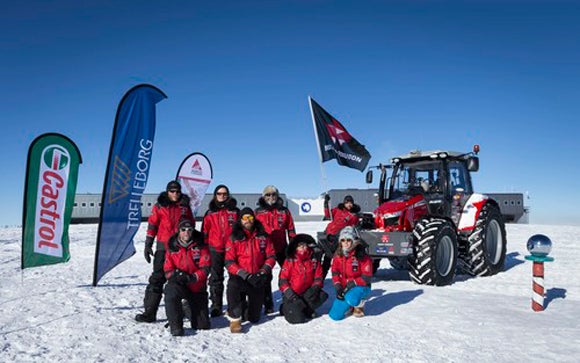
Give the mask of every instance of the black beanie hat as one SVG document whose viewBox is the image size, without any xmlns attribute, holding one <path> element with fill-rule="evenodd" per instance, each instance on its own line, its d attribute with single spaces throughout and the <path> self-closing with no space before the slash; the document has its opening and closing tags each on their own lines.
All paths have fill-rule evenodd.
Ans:
<svg viewBox="0 0 580 363">
<path fill-rule="evenodd" d="M 350 195 L 346 195 L 344 198 L 343 203 L 345 203 L 350 202 L 354 204 L 354 200 L 352 196 Z"/>
<path fill-rule="evenodd" d="M 189 220 L 188 219 L 184 219 L 179 222 L 179 229 L 183 228 L 187 228 L 188 227 L 192 228 L 194 227 L 193 223 Z"/>
<path fill-rule="evenodd" d="M 214 189 L 213 196 L 215 197 L 219 189 L 225 188 L 229 196 L 230 192 L 229 189 L 226 185 L 222 184 L 219 185 L 215 187 L 217 188 Z"/>
<path fill-rule="evenodd" d="M 181 186 L 178 181 L 173 180 L 169 182 L 166 187 L 166 191 L 173 190 L 177 190 L 181 191 Z"/>
<path fill-rule="evenodd" d="M 239 219 L 241 219 L 242 216 L 250 214 L 249 215 L 255 216 L 254 213 L 254 212 L 251 208 L 247 207 L 246 207 L 241 210 L 239 215 Z"/>
</svg>

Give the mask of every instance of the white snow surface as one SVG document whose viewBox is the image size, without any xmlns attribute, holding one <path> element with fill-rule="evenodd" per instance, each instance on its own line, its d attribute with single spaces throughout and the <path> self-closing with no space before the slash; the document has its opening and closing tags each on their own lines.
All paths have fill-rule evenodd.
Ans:
<svg viewBox="0 0 580 363">
<path fill-rule="evenodd" d="M 326 316 L 335 296 L 329 277 L 324 284 L 331 297 L 319 310 L 320 316 L 303 325 L 291 325 L 278 315 L 263 317 L 259 324 L 243 323 L 243 334 L 231 334 L 225 317 L 213 318 L 211 330 L 193 332 L 186 321 L 186 337 L 172 337 L 164 326 L 166 321 L 163 301 L 156 324 L 136 323 L 133 316 L 142 311 L 144 290 L 152 267 L 142 258 L 146 224 L 143 222 L 135 238 L 137 253 L 104 276 L 96 288 L 91 285 L 93 272 L 97 225 L 72 225 L 69 230 L 71 258 L 67 263 L 21 270 L 21 228 L 0 228 L 0 362 L 58 361 L 89 362 L 197 361 L 208 362 L 348 362 L 352 361 L 375 362 L 516 362 L 521 361 L 580 362 L 580 227 L 507 224 L 508 247 L 505 271 L 491 277 L 475 278 L 459 274 L 451 286 L 437 287 L 417 285 L 410 281 L 406 272 L 391 269 L 388 260 L 382 260 L 381 267 L 373 279 L 372 292 L 365 308 L 366 316 L 362 318 L 349 317 L 337 323 Z M 531 307 L 532 263 L 524 259 L 528 237 L 538 233 L 546 234 L 552 241 L 554 262 L 545 264 L 545 312 L 533 312 Z M 326 222 L 298 222 L 296 232 L 314 235 L 325 227 Z M 273 284 L 277 287 L 279 267 L 275 267 Z M 276 288 L 274 295 L 278 308 L 281 297 Z"/>
</svg>

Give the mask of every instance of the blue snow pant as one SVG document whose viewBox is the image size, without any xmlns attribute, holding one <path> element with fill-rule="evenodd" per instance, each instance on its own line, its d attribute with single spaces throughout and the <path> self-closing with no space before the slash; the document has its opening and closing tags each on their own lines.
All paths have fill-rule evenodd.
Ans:
<svg viewBox="0 0 580 363">
<path fill-rule="evenodd" d="M 344 300 L 335 299 L 331 308 L 329 312 L 329 317 L 333 320 L 337 321 L 345 318 L 345 314 L 348 312 L 351 307 L 355 307 L 360 305 L 362 301 L 370 294 L 371 289 L 369 287 L 357 286 L 346 292 Z"/>
</svg>

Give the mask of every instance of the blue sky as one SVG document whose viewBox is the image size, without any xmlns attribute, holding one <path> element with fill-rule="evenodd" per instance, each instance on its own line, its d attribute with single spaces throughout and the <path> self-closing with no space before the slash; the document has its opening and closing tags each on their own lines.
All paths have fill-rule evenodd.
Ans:
<svg viewBox="0 0 580 363">
<path fill-rule="evenodd" d="M 307 99 L 310 95 L 335 117 L 371 152 L 370 166 L 417 148 L 469 151 L 474 143 L 481 144 L 480 169 L 474 180 L 476 190 L 484 192 L 525 192 L 532 210 L 531 222 L 545 224 L 580 224 L 578 117 L 580 113 L 580 3 L 569 1 L 482 1 L 454 2 L 392 1 L 310 1 L 33 1 L 5 3 L 0 14 L 0 75 L 2 82 L 0 112 L 4 128 L 0 145 L 3 171 L 1 225 L 21 223 L 23 190 L 28 146 L 35 137 L 48 131 L 68 135 L 79 147 L 84 161 L 80 168 L 77 192 L 101 193 L 117 104 L 128 89 L 143 82 L 159 87 L 169 97 L 157 105 L 157 129 L 147 192 L 158 193 L 173 176 L 184 157 L 195 150 L 206 154 L 213 164 L 215 185 L 225 182 L 233 192 L 258 192 L 271 183 L 291 197 L 314 197 L 327 188 L 366 188 L 364 173 L 338 166 L 333 160 L 322 165 L 327 178 L 323 182 Z"/>
</svg>

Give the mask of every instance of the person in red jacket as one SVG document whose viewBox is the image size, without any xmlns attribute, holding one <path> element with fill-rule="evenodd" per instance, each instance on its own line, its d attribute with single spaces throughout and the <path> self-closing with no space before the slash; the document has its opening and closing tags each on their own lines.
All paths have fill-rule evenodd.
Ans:
<svg viewBox="0 0 580 363">
<path fill-rule="evenodd" d="M 280 309 L 280 312 L 290 324 L 304 323 L 314 315 L 317 308 L 321 306 L 328 298 L 328 294 L 322 290 L 323 285 L 322 268 L 314 254 L 313 247 L 317 244 L 312 236 L 305 234 L 298 234 L 291 241 L 287 250 L 287 256 L 279 275 L 279 288 L 283 296 L 283 302 Z"/>
<path fill-rule="evenodd" d="M 210 299 L 213 303 L 209 313 L 213 317 L 221 316 L 223 307 L 224 281 L 225 246 L 231 234 L 232 226 L 237 221 L 239 210 L 237 207 L 237 200 L 230 196 L 230 191 L 226 185 L 220 184 L 214 190 L 212 199 L 209 204 L 209 208 L 206 212 L 203 219 L 202 230 L 206 244 L 208 244 L 211 257 L 211 266 L 209 279 Z"/>
<path fill-rule="evenodd" d="M 345 313 L 352 309 L 354 316 L 359 317 L 365 316 L 363 308 L 366 298 L 370 293 L 371 281 L 373 269 L 372 266 L 372 259 L 366 254 L 365 247 L 357 237 L 353 227 L 347 226 L 340 231 L 339 238 L 339 245 L 334 256 L 331 269 L 332 275 L 332 281 L 336 291 L 336 298 L 328 315 L 334 320 L 340 320 L 345 317 Z"/>
<path fill-rule="evenodd" d="M 276 254 L 276 260 L 281 268 L 286 257 L 287 240 L 292 238 L 296 235 L 294 223 L 291 213 L 288 208 L 284 206 L 284 201 L 279 196 L 278 189 L 272 185 L 268 185 L 264 189 L 261 197 L 258 202 L 259 206 L 255 211 L 256 219 L 260 221 L 271 238 Z M 264 311 L 266 315 L 274 312 L 274 305 L 272 293 L 271 281 L 269 281 L 265 288 Z"/>
<path fill-rule="evenodd" d="M 165 288 L 165 308 L 171 334 L 175 336 L 184 336 L 183 321 L 184 313 L 181 300 L 186 299 L 191 313 L 191 323 L 192 329 L 210 329 L 207 287 L 207 278 L 210 266 L 210 253 L 204 242 L 202 233 L 195 230 L 190 220 L 181 220 L 178 232 L 170 239 L 163 269 L 168 282 Z"/>
<path fill-rule="evenodd" d="M 171 181 L 167 184 L 165 192 L 160 193 L 156 203 L 153 207 L 148 220 L 147 236 L 145 242 L 144 256 L 147 262 L 151 263 L 151 256 L 153 256 L 153 271 L 149 279 L 149 283 L 146 288 L 144 300 L 144 307 L 145 311 L 136 315 L 135 320 L 139 322 L 155 322 L 163 291 L 163 287 L 166 281 L 163 269 L 168 242 L 171 236 L 176 233 L 180 221 L 184 219 L 190 221 L 195 227 L 195 220 L 189 205 L 189 198 L 185 195 L 181 193 L 181 185 L 176 181 Z M 157 237 L 156 250 L 153 254 L 153 243 L 155 238 Z"/>
<path fill-rule="evenodd" d="M 327 235 L 327 241 L 328 245 L 322 258 L 323 278 L 325 278 L 330 267 L 331 263 L 332 257 L 336 249 L 338 240 L 336 236 L 344 227 L 351 226 L 356 226 L 359 221 L 359 217 L 358 214 L 361 209 L 359 205 L 354 203 L 353 197 L 347 194 L 344 198 L 343 203 L 338 204 L 338 206 L 332 209 L 331 213 L 332 217 L 332 221 L 327 226 L 325 232 Z"/>
<path fill-rule="evenodd" d="M 228 316 L 230 320 L 230 332 L 235 333 L 241 333 L 241 319 L 247 315 L 247 320 L 254 323 L 259 321 L 264 297 L 264 286 L 269 281 L 275 261 L 275 252 L 271 241 L 262 224 L 256 219 L 252 209 L 247 207 L 241 210 L 239 220 L 233 225 L 231 237 L 226 244 L 226 265 L 229 275 L 227 287 Z"/>
</svg>

